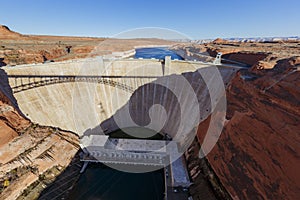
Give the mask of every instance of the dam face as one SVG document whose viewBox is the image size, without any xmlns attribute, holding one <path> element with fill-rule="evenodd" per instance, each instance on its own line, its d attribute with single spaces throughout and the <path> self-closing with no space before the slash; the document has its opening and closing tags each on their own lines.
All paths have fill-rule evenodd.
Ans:
<svg viewBox="0 0 300 200">
<path fill-rule="evenodd" d="M 182 143 L 186 143 L 184 139 L 185 135 L 192 132 L 196 132 L 195 127 L 212 113 L 218 102 L 224 95 L 224 87 L 229 81 L 235 69 L 222 66 L 217 67 L 206 63 L 168 60 L 162 61 L 155 59 L 138 59 L 104 60 L 100 58 L 91 58 L 74 61 L 19 66 L 11 68 L 7 67 L 3 68 L 8 75 L 10 85 L 13 90 L 14 95 L 23 114 L 33 121 L 42 125 L 56 127 L 74 132 L 80 135 L 109 133 L 122 128 L 138 126 L 146 127 L 155 131 L 168 134 Z M 217 81 L 223 85 L 209 88 L 209 84 L 214 85 Z"/>
</svg>

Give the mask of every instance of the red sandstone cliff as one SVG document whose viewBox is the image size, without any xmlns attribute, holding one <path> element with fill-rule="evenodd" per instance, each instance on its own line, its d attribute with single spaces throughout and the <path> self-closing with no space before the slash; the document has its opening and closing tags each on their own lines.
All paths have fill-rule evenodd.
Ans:
<svg viewBox="0 0 300 200">
<path fill-rule="evenodd" d="M 207 159 L 224 186 L 233 198 L 240 199 L 298 199 L 300 195 L 300 175 L 299 171 L 300 167 L 300 131 L 300 74 L 299 69 L 300 61 L 300 57 L 292 57 L 294 58 L 279 60 L 272 70 L 261 70 L 257 71 L 253 65 L 253 69 L 240 71 L 232 81 L 227 91 L 227 99 L 228 103 L 227 114 L 227 121 L 220 138 L 217 144 L 212 151 L 208 154 Z M 207 129 L 209 120 L 207 120 L 199 126 L 198 137 L 202 142 Z"/>
<path fill-rule="evenodd" d="M 7 26 L 1 25 L 0 26 L 0 39 L 14 39 L 20 37 L 22 37 L 22 35 L 16 32 L 10 30 Z"/>
<path fill-rule="evenodd" d="M 0 91 L 0 147 L 4 144 L 8 143 L 16 137 L 17 137 L 19 132 L 25 129 L 30 125 L 29 121 L 20 116 L 20 115 L 11 104 L 9 99 Z"/>
</svg>

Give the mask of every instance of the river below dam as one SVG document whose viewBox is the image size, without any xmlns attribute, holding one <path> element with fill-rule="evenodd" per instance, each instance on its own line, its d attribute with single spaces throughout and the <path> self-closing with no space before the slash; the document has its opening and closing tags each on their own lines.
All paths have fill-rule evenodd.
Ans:
<svg viewBox="0 0 300 200">
<path fill-rule="evenodd" d="M 72 190 L 68 199 L 73 200 L 142 200 L 163 200 L 165 188 L 164 170 L 162 169 L 156 171 L 145 173 L 131 173 L 119 171 L 100 163 L 89 163 L 89 165 L 83 174 L 81 174 L 79 179 Z M 141 134 L 141 137 L 148 137 L 152 140 L 163 139 L 162 135 L 152 130 L 145 128 L 139 128 L 133 127 L 131 128 L 126 128 L 126 132 L 133 132 Z M 113 138 L 117 138 L 138 139 L 124 133 L 124 130 L 118 130 L 109 134 Z"/>
<path fill-rule="evenodd" d="M 139 200 L 164 200 L 164 181 L 163 170 L 145 173 L 128 173 L 119 171 L 108 167 L 101 164 L 91 164 L 81 176 L 76 185 L 73 189 L 69 198 L 71 200 Z"/>
</svg>

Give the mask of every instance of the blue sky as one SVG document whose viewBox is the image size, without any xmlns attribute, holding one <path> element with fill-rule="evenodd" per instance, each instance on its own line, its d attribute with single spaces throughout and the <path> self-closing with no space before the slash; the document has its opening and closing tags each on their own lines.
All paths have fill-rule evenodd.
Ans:
<svg viewBox="0 0 300 200">
<path fill-rule="evenodd" d="M 149 27 L 159 27 L 171 29 L 184 33 L 193 39 L 198 39 L 222 37 L 255 37 L 278 36 L 300 36 L 300 18 L 299 14 L 300 0 L 186 0 L 87 0 L 5 0 L 1 2 L 0 23 L 8 26 L 13 30 L 26 34 L 66 35 L 110 37 L 120 32 L 136 28 Z"/>
</svg>

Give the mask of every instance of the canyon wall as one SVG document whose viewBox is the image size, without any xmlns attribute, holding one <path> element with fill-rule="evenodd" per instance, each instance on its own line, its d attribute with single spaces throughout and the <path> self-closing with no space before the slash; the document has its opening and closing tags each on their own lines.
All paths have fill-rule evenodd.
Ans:
<svg viewBox="0 0 300 200">
<path fill-rule="evenodd" d="M 299 80 L 300 76 L 299 69 L 300 60 L 298 56 L 290 59 L 284 59 L 278 62 L 272 70 L 263 70 L 258 72 L 254 69 L 246 70 L 241 70 L 231 82 L 227 91 L 228 109 L 226 117 L 227 121 L 220 138 L 217 144 L 207 158 L 211 166 L 222 183 L 234 199 L 297 199 L 300 194 L 300 174 L 297 172 L 300 167 L 299 159 L 300 145 L 300 139 L 299 135 L 300 125 L 300 87 Z M 200 143 L 203 139 L 206 132 L 209 120 L 199 125 L 198 136 Z"/>
</svg>

